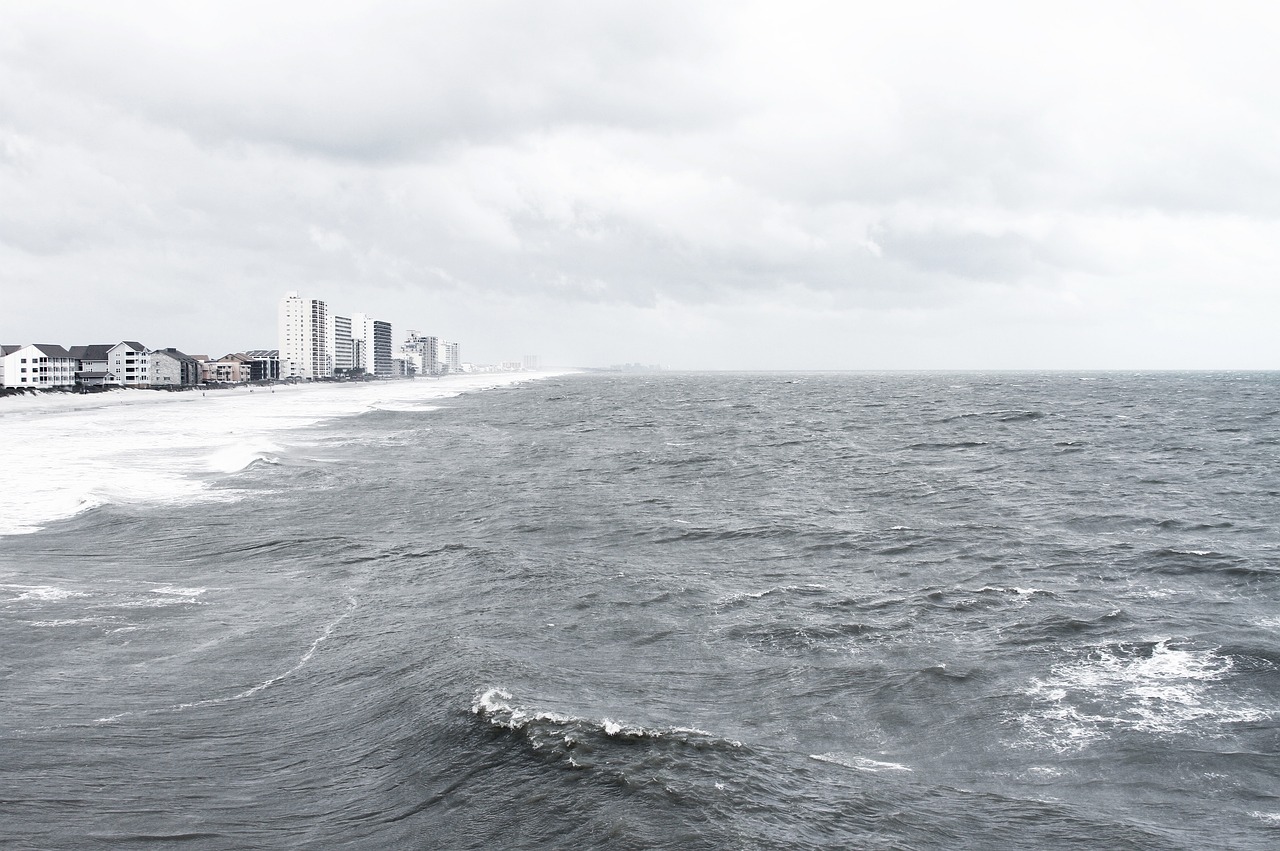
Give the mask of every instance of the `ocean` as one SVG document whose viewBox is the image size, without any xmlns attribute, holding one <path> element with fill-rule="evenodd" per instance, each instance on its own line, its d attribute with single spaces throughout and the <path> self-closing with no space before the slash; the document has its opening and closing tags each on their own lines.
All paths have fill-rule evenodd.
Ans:
<svg viewBox="0 0 1280 851">
<path fill-rule="evenodd" d="M 1273 849 L 1280 835 L 1280 373 L 587 374 L 533 380 L 322 389 L 28 413 L 0 399 L 5 501 L 0 557 L 0 847 L 20 849 L 653 849 Z"/>
</svg>

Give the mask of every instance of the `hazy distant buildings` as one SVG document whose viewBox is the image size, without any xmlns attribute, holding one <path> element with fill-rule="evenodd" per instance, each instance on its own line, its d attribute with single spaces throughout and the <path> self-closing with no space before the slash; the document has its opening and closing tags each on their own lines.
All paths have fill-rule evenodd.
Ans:
<svg viewBox="0 0 1280 851">
<path fill-rule="evenodd" d="M 537 371 L 539 368 L 539 356 L 535 354 L 525 354 L 522 359 L 522 369 L 529 371 Z"/>
<path fill-rule="evenodd" d="M 333 366 L 329 345 L 329 316 L 326 302 L 315 299 L 302 299 L 296 291 L 291 291 L 281 300 L 279 308 L 279 345 L 281 378 L 316 379 L 332 376 Z"/>
<path fill-rule="evenodd" d="M 402 350 L 415 366 L 419 375 L 431 375 L 435 376 L 462 371 L 459 343 L 442 340 L 435 336 L 421 336 L 410 330 L 408 338 L 402 346 Z"/>
</svg>

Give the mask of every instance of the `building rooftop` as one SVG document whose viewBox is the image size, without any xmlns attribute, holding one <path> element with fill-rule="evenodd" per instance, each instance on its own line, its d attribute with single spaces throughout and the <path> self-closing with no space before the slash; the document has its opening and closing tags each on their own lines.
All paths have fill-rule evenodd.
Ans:
<svg viewBox="0 0 1280 851">
<path fill-rule="evenodd" d="M 106 360 L 109 352 L 114 346 L 111 344 L 91 344 L 82 346 L 73 346 L 68 348 L 69 356 L 82 360 Z"/>
<path fill-rule="evenodd" d="M 73 357 L 66 349 L 58 345 L 52 344 L 30 344 L 47 357 L 68 358 Z"/>
</svg>

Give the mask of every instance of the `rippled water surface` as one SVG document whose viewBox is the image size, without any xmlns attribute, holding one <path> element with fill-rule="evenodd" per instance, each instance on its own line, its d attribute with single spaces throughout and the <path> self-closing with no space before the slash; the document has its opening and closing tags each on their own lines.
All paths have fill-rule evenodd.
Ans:
<svg viewBox="0 0 1280 851">
<path fill-rule="evenodd" d="M 994 848 L 1275 848 L 1280 834 L 1280 374 L 574 375 L 417 404 L 411 399 L 272 433 L 252 465 L 174 466 L 202 495 L 175 487 L 165 500 L 114 498 L 31 534 L 0 536 L 0 845 L 18 848 Z M 147 427 L 147 405 L 102 424 L 117 430 Z"/>
</svg>

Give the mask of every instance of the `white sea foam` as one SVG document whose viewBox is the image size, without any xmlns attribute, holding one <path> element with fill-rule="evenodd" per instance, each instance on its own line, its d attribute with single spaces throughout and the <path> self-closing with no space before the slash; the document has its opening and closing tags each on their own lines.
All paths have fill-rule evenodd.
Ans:
<svg viewBox="0 0 1280 851">
<path fill-rule="evenodd" d="M 606 717 L 596 720 L 549 711 L 531 709 L 514 703 L 511 693 L 501 688 L 489 688 L 477 693 L 471 707 L 472 713 L 488 720 L 490 724 L 514 731 L 526 731 L 534 748 L 558 744 L 572 744 L 582 737 L 601 734 L 611 739 L 669 739 L 678 741 L 701 740 L 720 743 L 732 747 L 741 747 L 741 742 L 717 739 L 708 731 L 686 726 L 672 726 L 664 728 L 651 728 Z"/>
<path fill-rule="evenodd" d="M 187 588 L 166 586 L 150 589 L 152 594 L 172 595 L 189 598 L 197 597 L 207 592 L 207 588 Z"/>
<path fill-rule="evenodd" d="M 0 590 L 15 595 L 9 599 L 14 602 L 23 601 L 55 601 L 84 595 L 82 593 L 65 588 L 54 586 L 0 585 Z"/>
<path fill-rule="evenodd" d="M 283 451 L 279 446 L 265 441 L 256 445 L 235 445 L 221 447 L 209 456 L 206 461 L 208 467 L 211 471 L 223 473 L 233 473 L 247 468 L 256 462 L 278 463 L 277 455 Z"/>
<path fill-rule="evenodd" d="M 1046 679 L 1033 681 L 1030 694 L 1040 705 L 1020 720 L 1033 739 L 1060 751 L 1076 750 L 1121 731 L 1137 731 L 1161 736 L 1189 732 L 1211 736 L 1226 724 L 1269 719 L 1270 711 L 1247 703 L 1216 686 L 1234 669 L 1233 660 L 1210 649 L 1183 649 L 1162 641 L 1144 648 L 1119 645 L 1094 648 L 1078 659 L 1055 665 Z"/>
<path fill-rule="evenodd" d="M 910 772 L 914 770 L 903 764 L 832 752 L 823 754 L 811 754 L 810 758 L 814 760 L 860 771 L 876 773 L 883 771 L 895 771 Z"/>
<path fill-rule="evenodd" d="M 437 380 L 302 385 L 181 393 L 128 390 L 89 395 L 64 394 L 0 397 L 0 444 L 11 448 L 0 471 L 0 487 L 22 499 L 10 499 L 0 513 L 0 536 L 34 532 L 53 522 L 109 502 L 192 502 L 240 498 L 238 492 L 210 488 L 209 476 L 233 474 L 257 462 L 274 463 L 283 452 L 277 436 L 331 418 L 360 414 L 374 408 L 426 412 L 436 407 L 427 403 L 469 392 L 557 374 L 511 374 L 505 375 L 459 375 Z"/>
<path fill-rule="evenodd" d="M 416 404 L 400 402 L 381 402 L 371 406 L 370 410 L 376 410 L 394 412 L 428 412 L 438 410 L 442 407 L 438 405 Z"/>
</svg>

